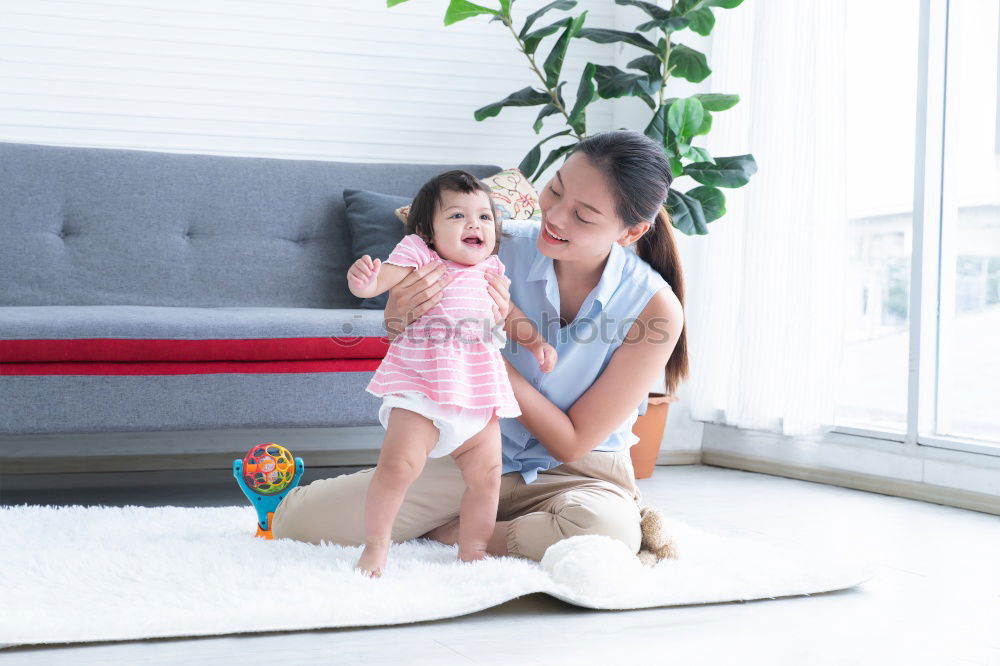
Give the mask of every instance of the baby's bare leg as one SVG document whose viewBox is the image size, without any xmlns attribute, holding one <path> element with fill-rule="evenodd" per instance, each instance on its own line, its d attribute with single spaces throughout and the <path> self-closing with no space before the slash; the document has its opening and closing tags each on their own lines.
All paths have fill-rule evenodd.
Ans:
<svg viewBox="0 0 1000 666">
<path fill-rule="evenodd" d="M 459 558 L 464 561 L 473 561 L 485 557 L 489 541 L 493 534 L 496 521 L 502 467 L 501 452 L 501 438 L 498 418 L 494 415 L 485 427 L 451 454 L 460 470 L 467 487 L 460 504 L 459 537 Z"/>
<path fill-rule="evenodd" d="M 429 453 L 438 441 L 439 431 L 429 419 L 415 412 L 394 406 L 389 413 L 386 433 L 378 461 L 366 494 L 365 507 L 365 548 L 355 568 L 363 573 L 372 577 L 380 576 L 386 561 L 391 541 L 392 526 L 409 487 L 422 471 Z"/>
</svg>

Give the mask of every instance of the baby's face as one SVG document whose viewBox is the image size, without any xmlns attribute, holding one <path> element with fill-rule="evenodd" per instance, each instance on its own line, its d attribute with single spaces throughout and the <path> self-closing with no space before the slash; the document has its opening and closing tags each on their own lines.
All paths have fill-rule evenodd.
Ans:
<svg viewBox="0 0 1000 666">
<path fill-rule="evenodd" d="M 441 194 L 441 201 L 433 220 L 434 240 L 434 248 L 441 257 L 464 265 L 474 265 L 486 259 L 493 252 L 496 241 L 496 229 L 489 198 L 485 192 L 477 191 L 470 193 L 463 193 L 445 190 Z"/>
</svg>

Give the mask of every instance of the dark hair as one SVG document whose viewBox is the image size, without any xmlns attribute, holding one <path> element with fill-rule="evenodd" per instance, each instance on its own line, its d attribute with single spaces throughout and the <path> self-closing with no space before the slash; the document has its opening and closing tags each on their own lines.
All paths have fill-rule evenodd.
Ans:
<svg viewBox="0 0 1000 666">
<path fill-rule="evenodd" d="M 636 253 L 662 276 L 670 286 L 683 308 L 684 300 L 684 281 L 671 219 L 665 205 L 673 176 L 670 164 L 661 147 L 654 141 L 638 131 L 621 129 L 602 132 L 586 137 L 576 144 L 569 153 L 582 152 L 593 166 L 604 174 L 615 201 L 616 213 L 626 227 L 632 227 L 645 221 L 652 222 L 651 228 L 636 241 Z M 674 394 L 678 385 L 689 373 L 686 337 L 687 326 L 686 321 L 665 370 L 666 394 Z"/>
<path fill-rule="evenodd" d="M 436 250 L 433 243 L 433 225 L 434 213 L 441 204 L 441 194 L 443 190 L 465 193 L 471 193 L 478 190 L 486 193 L 489 201 L 494 222 L 496 239 L 493 254 L 497 254 L 500 246 L 501 226 L 491 188 L 484 182 L 465 170 L 457 169 L 444 172 L 433 177 L 422 186 L 413 200 L 407 216 L 406 233 L 419 235 L 431 248 Z"/>
</svg>

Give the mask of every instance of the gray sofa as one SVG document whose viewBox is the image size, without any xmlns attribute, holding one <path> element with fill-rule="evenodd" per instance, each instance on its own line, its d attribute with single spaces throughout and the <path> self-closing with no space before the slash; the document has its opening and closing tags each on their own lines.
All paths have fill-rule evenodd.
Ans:
<svg viewBox="0 0 1000 666">
<path fill-rule="evenodd" d="M 200 155 L 0 143 L 0 435 L 77 434 L 122 432 L 273 428 L 377 426 L 377 400 L 363 390 L 387 345 L 381 310 L 363 309 L 347 288 L 345 274 L 352 260 L 351 239 L 345 220 L 344 187 L 412 197 L 428 177 L 447 168 L 464 168 L 483 178 L 502 170 L 492 165 L 351 163 Z"/>
</svg>

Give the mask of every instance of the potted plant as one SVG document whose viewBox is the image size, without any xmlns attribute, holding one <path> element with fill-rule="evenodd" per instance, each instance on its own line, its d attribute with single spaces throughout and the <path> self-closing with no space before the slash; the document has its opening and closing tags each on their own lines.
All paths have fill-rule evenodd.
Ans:
<svg viewBox="0 0 1000 666">
<path fill-rule="evenodd" d="M 639 441 L 631 447 L 630 454 L 636 479 L 650 478 L 652 475 L 660 449 L 666 421 L 669 404 L 678 400 L 676 396 L 658 392 L 650 392 L 648 397 L 647 408 L 645 413 L 637 417 L 632 430 L 635 435 L 639 437 Z"/>
</svg>

